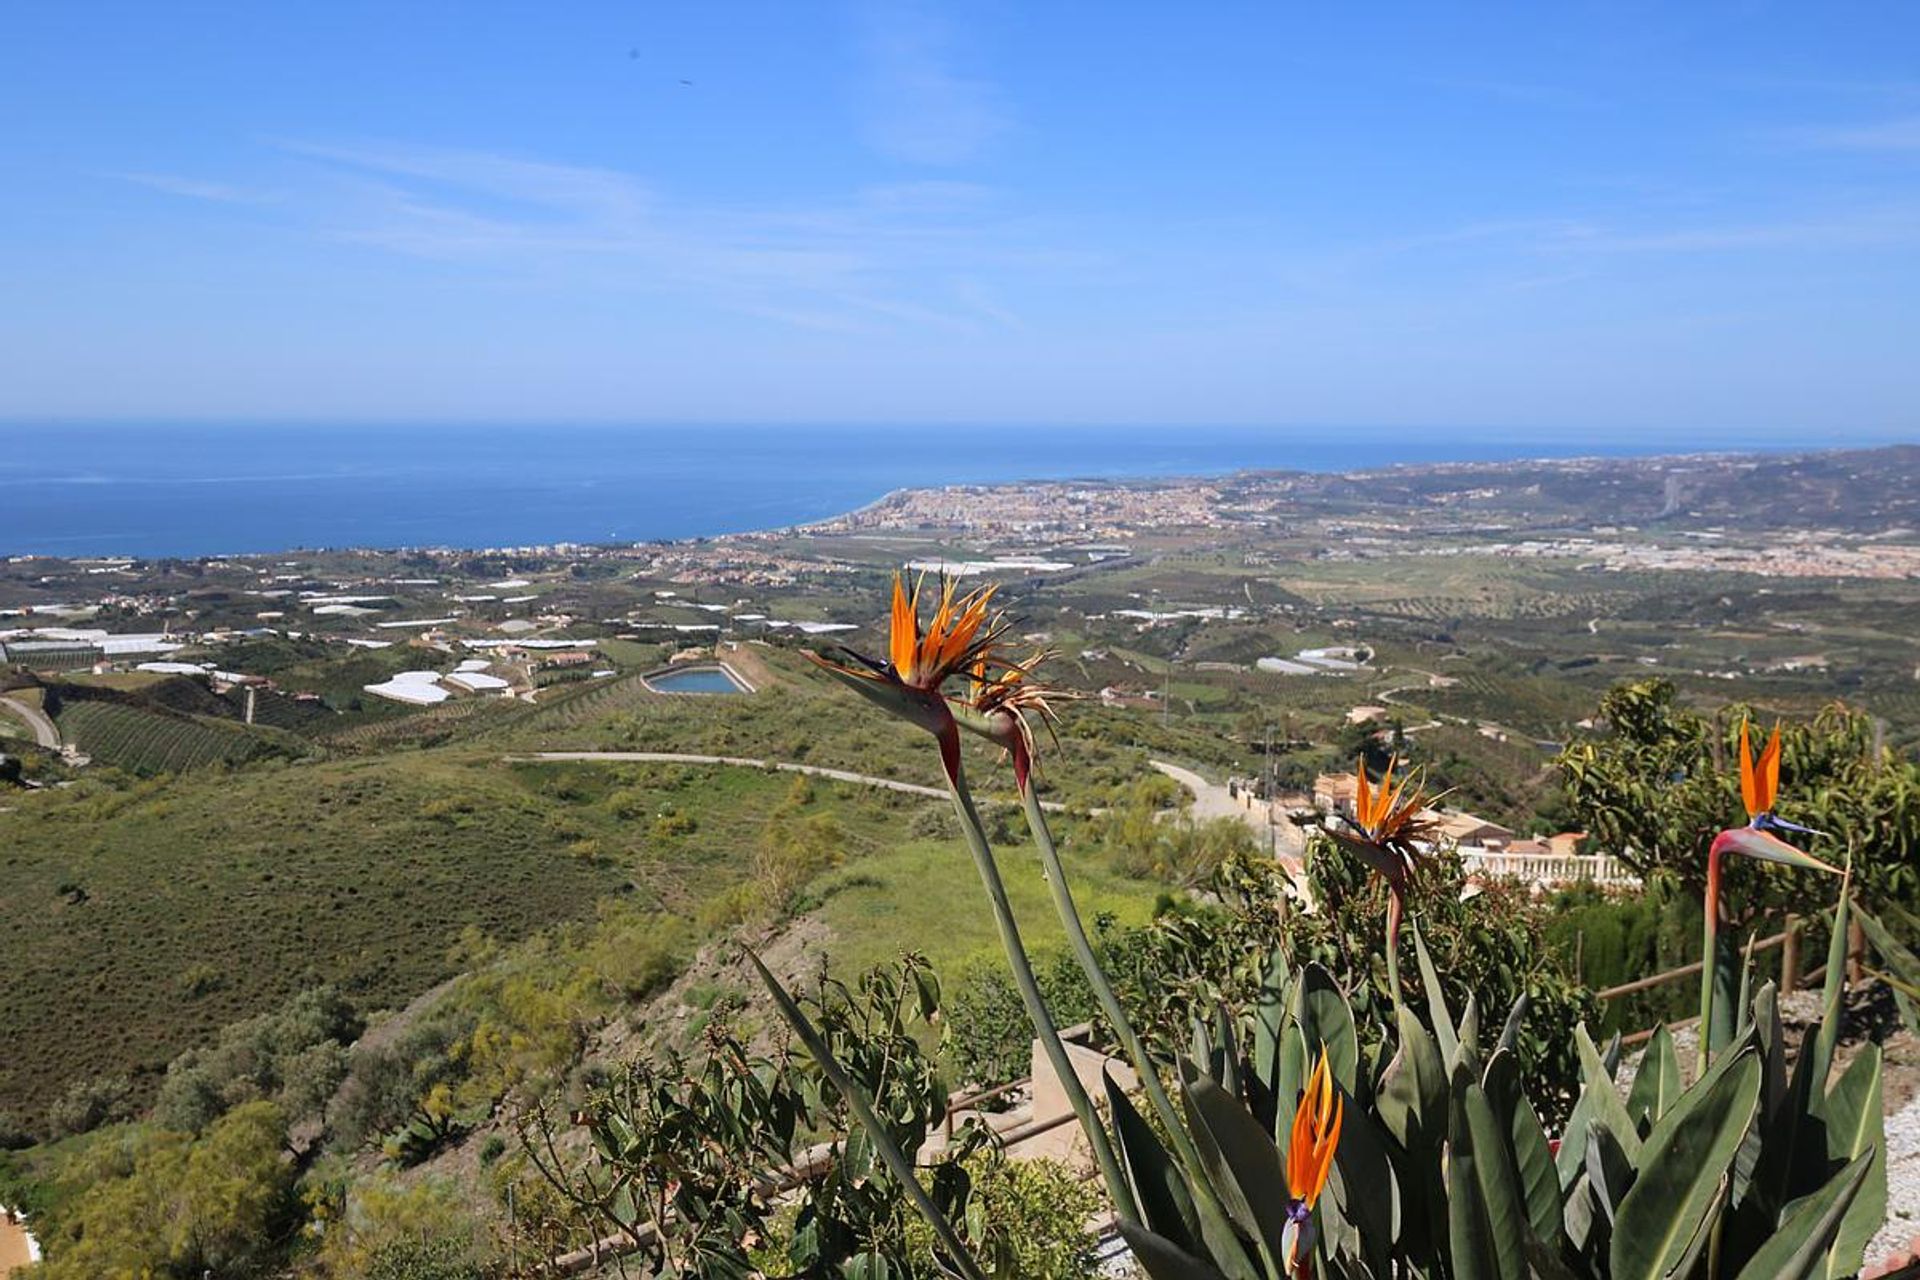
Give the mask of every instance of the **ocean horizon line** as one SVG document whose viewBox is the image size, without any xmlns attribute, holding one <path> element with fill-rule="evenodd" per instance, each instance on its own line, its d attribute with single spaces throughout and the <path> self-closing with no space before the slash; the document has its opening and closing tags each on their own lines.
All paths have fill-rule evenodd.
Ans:
<svg viewBox="0 0 1920 1280">
<path fill-rule="evenodd" d="M 1029 483 L 1115 483 L 1213 479 L 1248 473 L 1344 474 L 1410 468 L 1745 455 L 1774 456 L 1896 447 L 1910 442 L 1730 442 L 1674 449 L 1633 441 L 1477 441 L 1329 438 L 1310 448 L 1241 431 L 1108 431 L 1098 460 L 1058 436 L 1017 437 L 1020 446 L 963 451 L 846 448 L 847 442 L 891 434 L 860 426 L 802 436 L 780 427 L 745 429 L 751 448 L 737 434 L 644 431 L 543 436 L 539 449 L 523 449 L 516 429 L 476 428 L 454 441 L 436 429 L 364 429 L 329 438 L 330 460 L 301 435 L 204 425 L 179 435 L 132 428 L 105 429 L 80 465 L 50 449 L 1 480 L 0 554 L 74 558 L 195 559 L 319 550 L 493 550 L 561 545 L 617 545 L 757 534 L 798 528 L 858 512 L 902 490 Z"/>
</svg>

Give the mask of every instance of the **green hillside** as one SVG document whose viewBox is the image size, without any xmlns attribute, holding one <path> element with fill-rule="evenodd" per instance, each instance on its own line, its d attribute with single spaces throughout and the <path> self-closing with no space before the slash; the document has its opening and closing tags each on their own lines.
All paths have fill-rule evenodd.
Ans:
<svg viewBox="0 0 1920 1280">
<path fill-rule="evenodd" d="M 219 763 L 236 764 L 264 756 L 295 754 L 299 747 L 289 745 L 272 730 L 248 727 L 223 720 L 160 710 L 131 703 L 89 699 L 66 699 L 55 718 L 64 739 L 100 762 L 140 774 L 180 772 Z"/>
<path fill-rule="evenodd" d="M 400 767 L 376 762 L 252 769 L 221 777 L 187 775 L 114 792 L 91 783 L 25 797 L 0 819 L 7 874 L 0 886 L 0 965 L 8 975 L 0 1012 L 9 1030 L 9 1051 L 0 1062 L 0 1108 L 32 1112 L 75 1080 L 124 1073 L 149 1086 L 173 1055 L 237 1018 L 260 1012 L 315 981 L 337 982 L 368 1007 L 398 1004 L 452 972 L 446 948 L 469 925 L 510 939 L 557 920 L 590 913 L 595 899 L 619 888 L 623 877 L 612 865 L 568 852 L 587 830 L 613 821 L 559 819 L 572 805 L 504 766 L 470 766 L 417 758 Z"/>
</svg>

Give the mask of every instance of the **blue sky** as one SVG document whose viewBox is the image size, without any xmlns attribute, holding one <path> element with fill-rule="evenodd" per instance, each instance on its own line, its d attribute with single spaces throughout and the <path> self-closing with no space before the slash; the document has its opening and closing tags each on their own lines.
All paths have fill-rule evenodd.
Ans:
<svg viewBox="0 0 1920 1280">
<path fill-rule="evenodd" d="M 876 3 L 380 4 L 18 4 L 6 8 L 0 49 L 0 417 L 19 419 L 1177 423 L 1423 427 L 1646 438 L 1672 444 L 1920 437 L 1920 7 L 1902 3 L 1433 5 Z"/>
</svg>

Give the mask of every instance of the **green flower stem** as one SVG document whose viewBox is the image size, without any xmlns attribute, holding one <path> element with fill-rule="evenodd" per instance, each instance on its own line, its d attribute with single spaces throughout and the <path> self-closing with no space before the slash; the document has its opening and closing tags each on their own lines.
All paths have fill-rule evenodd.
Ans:
<svg viewBox="0 0 1920 1280">
<path fill-rule="evenodd" d="M 1037 846 L 1056 911 L 1066 931 L 1072 949 L 1104 1013 L 1141 1080 L 1150 1101 L 1189 1170 L 1201 1170 L 1198 1153 L 1152 1062 L 1106 977 L 1079 916 L 1064 869 L 1035 789 L 1029 784 L 1022 796 L 1028 825 Z"/>
<path fill-rule="evenodd" d="M 1717 972 L 1717 931 L 1720 891 L 1720 854 L 1716 851 L 1709 851 L 1704 906 L 1702 978 L 1696 1062 L 1696 1080 L 1704 1076 L 1710 1063 L 1712 1028 Z"/>
<path fill-rule="evenodd" d="M 834 1085 L 919 1213 L 926 1220 L 957 1273 L 965 1280 L 987 1280 L 985 1275 L 951 1225 L 916 1177 L 912 1164 L 876 1116 L 867 1097 L 836 1060 L 830 1048 L 803 1011 L 753 952 L 747 951 L 747 957 L 758 972 L 784 1018 L 794 1030 L 829 1081 Z"/>
<path fill-rule="evenodd" d="M 1399 936 L 1404 912 L 1404 900 L 1400 886 L 1389 879 L 1389 900 L 1387 916 L 1386 964 L 1391 1000 L 1397 1015 L 1402 1005 L 1402 989 L 1398 959 Z"/>
<path fill-rule="evenodd" d="M 980 817 L 957 759 L 949 772 L 949 787 L 963 830 L 991 904 L 999 934 L 1035 1032 L 1086 1135 L 1117 1212 L 1128 1221 L 1141 1220 L 1133 1193 L 1120 1167 L 1106 1129 L 1080 1081 L 1038 987 Z"/>
</svg>

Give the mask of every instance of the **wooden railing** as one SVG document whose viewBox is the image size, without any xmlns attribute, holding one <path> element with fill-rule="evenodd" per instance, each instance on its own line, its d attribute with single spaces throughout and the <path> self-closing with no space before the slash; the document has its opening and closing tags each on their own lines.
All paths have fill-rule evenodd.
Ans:
<svg viewBox="0 0 1920 1280">
<path fill-rule="evenodd" d="M 1752 941 L 1743 953 L 1755 956 L 1777 949 L 1781 950 L 1779 990 L 1782 995 L 1790 995 L 1804 985 L 1824 981 L 1827 967 L 1823 964 L 1805 973 L 1801 971 L 1803 938 L 1806 921 L 1790 914 L 1781 933 Z M 1629 996 L 1675 982 L 1699 978 L 1704 962 L 1694 962 L 1637 980 L 1600 990 L 1595 994 L 1603 1001 Z M 1857 923 L 1849 931 L 1845 976 L 1850 983 L 1860 977 L 1865 953 L 1865 938 Z M 1622 1043 L 1626 1046 L 1638 1045 L 1651 1038 L 1655 1029 L 1648 1028 L 1623 1036 Z M 1695 1017 L 1668 1022 L 1669 1029 L 1692 1025 L 1699 1020 Z"/>
</svg>

